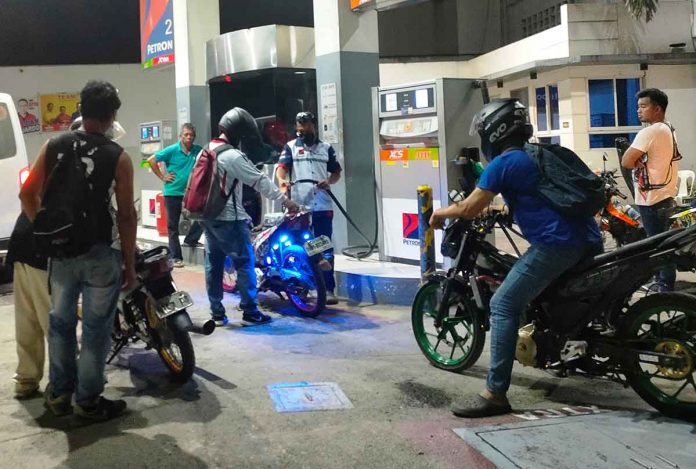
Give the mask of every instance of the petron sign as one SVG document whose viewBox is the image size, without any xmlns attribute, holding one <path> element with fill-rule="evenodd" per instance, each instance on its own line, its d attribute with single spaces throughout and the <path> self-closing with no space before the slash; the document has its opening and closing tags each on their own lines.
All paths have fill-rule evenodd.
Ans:
<svg viewBox="0 0 696 469">
<path fill-rule="evenodd" d="M 144 70 L 175 62 L 173 10 L 173 0 L 140 0 L 140 21 L 141 43 L 141 65 Z"/>
</svg>

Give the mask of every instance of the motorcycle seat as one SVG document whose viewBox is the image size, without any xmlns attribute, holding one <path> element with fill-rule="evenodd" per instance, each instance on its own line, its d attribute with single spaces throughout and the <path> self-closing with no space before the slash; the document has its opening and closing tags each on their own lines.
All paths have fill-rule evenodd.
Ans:
<svg viewBox="0 0 696 469">
<path fill-rule="evenodd" d="M 682 229 L 677 230 L 670 230 L 651 237 L 630 243 L 615 250 L 588 258 L 582 261 L 568 271 L 575 274 L 615 260 L 619 258 L 640 253 L 654 248 L 660 245 L 665 241 L 673 237 L 681 235 Z"/>
</svg>

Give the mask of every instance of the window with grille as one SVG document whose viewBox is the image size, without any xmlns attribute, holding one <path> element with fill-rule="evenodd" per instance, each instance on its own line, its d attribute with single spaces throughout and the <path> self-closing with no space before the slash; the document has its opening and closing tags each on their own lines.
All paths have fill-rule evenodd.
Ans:
<svg viewBox="0 0 696 469">
<path fill-rule="evenodd" d="M 561 5 L 566 4 L 568 1 L 564 1 L 541 10 L 527 17 L 521 19 L 522 32 L 522 36 L 527 37 L 553 27 L 559 25 L 561 21 L 560 15 Z"/>
</svg>

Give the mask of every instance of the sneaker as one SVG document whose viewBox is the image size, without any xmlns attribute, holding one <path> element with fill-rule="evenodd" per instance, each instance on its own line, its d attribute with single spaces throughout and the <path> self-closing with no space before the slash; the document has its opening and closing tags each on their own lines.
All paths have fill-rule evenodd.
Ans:
<svg viewBox="0 0 696 469">
<path fill-rule="evenodd" d="M 326 305 L 334 305 L 338 304 L 338 300 L 339 301 L 334 292 L 327 292 L 326 297 Z"/>
<path fill-rule="evenodd" d="M 229 321 L 227 317 L 225 316 L 224 316 L 220 318 L 213 318 L 213 320 L 215 323 L 216 327 L 222 327 L 228 324 Z"/>
<path fill-rule="evenodd" d="M 126 402 L 122 400 L 110 400 L 100 396 L 97 404 L 90 406 L 75 405 L 75 414 L 83 419 L 95 421 L 105 421 L 117 417 L 125 411 L 127 406 Z"/>
<path fill-rule="evenodd" d="M 203 243 L 197 242 L 191 243 L 184 241 L 183 245 L 192 248 L 202 247 L 204 246 Z"/>
<path fill-rule="evenodd" d="M 173 261 L 173 267 L 177 268 L 181 268 L 184 267 L 185 264 L 184 264 L 183 260 L 178 259 Z"/>
<path fill-rule="evenodd" d="M 50 411 L 55 416 L 59 417 L 69 415 L 74 411 L 71 403 L 72 398 L 72 394 L 65 394 L 57 397 L 53 396 L 52 386 L 49 382 L 44 393 L 44 407 Z"/>
<path fill-rule="evenodd" d="M 242 326 L 250 326 L 266 324 L 271 322 L 272 318 L 258 311 L 252 313 L 244 313 L 242 319 Z"/>
</svg>

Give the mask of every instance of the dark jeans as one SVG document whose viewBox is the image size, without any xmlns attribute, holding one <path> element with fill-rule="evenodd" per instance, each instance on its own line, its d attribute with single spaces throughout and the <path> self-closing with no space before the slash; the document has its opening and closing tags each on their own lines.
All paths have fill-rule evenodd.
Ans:
<svg viewBox="0 0 696 469">
<path fill-rule="evenodd" d="M 255 267 L 255 258 L 248 225 L 246 221 L 227 221 L 214 220 L 202 222 L 206 234 L 205 265 L 206 287 L 213 319 L 223 319 L 226 315 L 222 302 L 223 296 L 222 281 L 226 255 L 230 257 L 237 273 L 237 290 L 241 298 L 240 306 L 245 314 L 254 314 L 257 310 L 257 295 Z"/>
<path fill-rule="evenodd" d="M 111 344 L 111 335 L 121 282 L 122 252 L 111 249 L 109 245 L 100 244 L 92 247 L 90 251 L 78 257 L 66 259 L 56 259 L 51 262 L 50 284 L 53 308 L 49 317 L 49 376 L 55 396 L 75 393 L 78 405 L 93 405 L 103 392 L 105 360 Z M 80 294 L 82 295 L 82 329 L 81 348 L 78 355 L 76 333 L 78 318 L 76 313 Z"/>
<path fill-rule="evenodd" d="M 648 236 L 654 236 L 670 229 L 670 217 L 673 213 L 675 203 L 673 199 L 669 198 L 650 206 L 638 206 L 638 208 L 645 231 Z M 674 286 L 676 281 L 676 266 L 672 265 L 668 265 L 656 275 L 656 281 L 664 286 L 670 291 L 674 290 Z"/>
<path fill-rule="evenodd" d="M 312 213 L 312 226 L 315 238 L 324 235 L 330 238 L 332 237 L 332 229 L 333 211 L 316 211 Z M 335 289 L 334 268 L 334 252 L 333 249 L 323 252 L 324 257 L 331 265 L 331 271 L 323 271 L 325 284 L 327 291 L 333 293 Z"/>
<path fill-rule="evenodd" d="M 492 393 L 505 394 L 509 389 L 518 334 L 520 317 L 529 303 L 548 287 L 551 283 L 580 261 L 601 251 L 601 246 L 592 245 L 577 247 L 545 246 L 531 245 L 515 264 L 493 296 L 490 302 L 490 349 L 491 353 L 490 368 L 487 377 L 487 389 Z"/>
<path fill-rule="evenodd" d="M 167 215 L 167 223 L 169 246 L 171 257 L 176 260 L 182 260 L 183 258 L 179 237 L 179 226 L 182 210 L 183 200 L 183 196 L 164 196 Z M 184 244 L 195 245 L 198 241 L 204 231 L 198 222 L 194 222 L 184 240 Z"/>
</svg>

